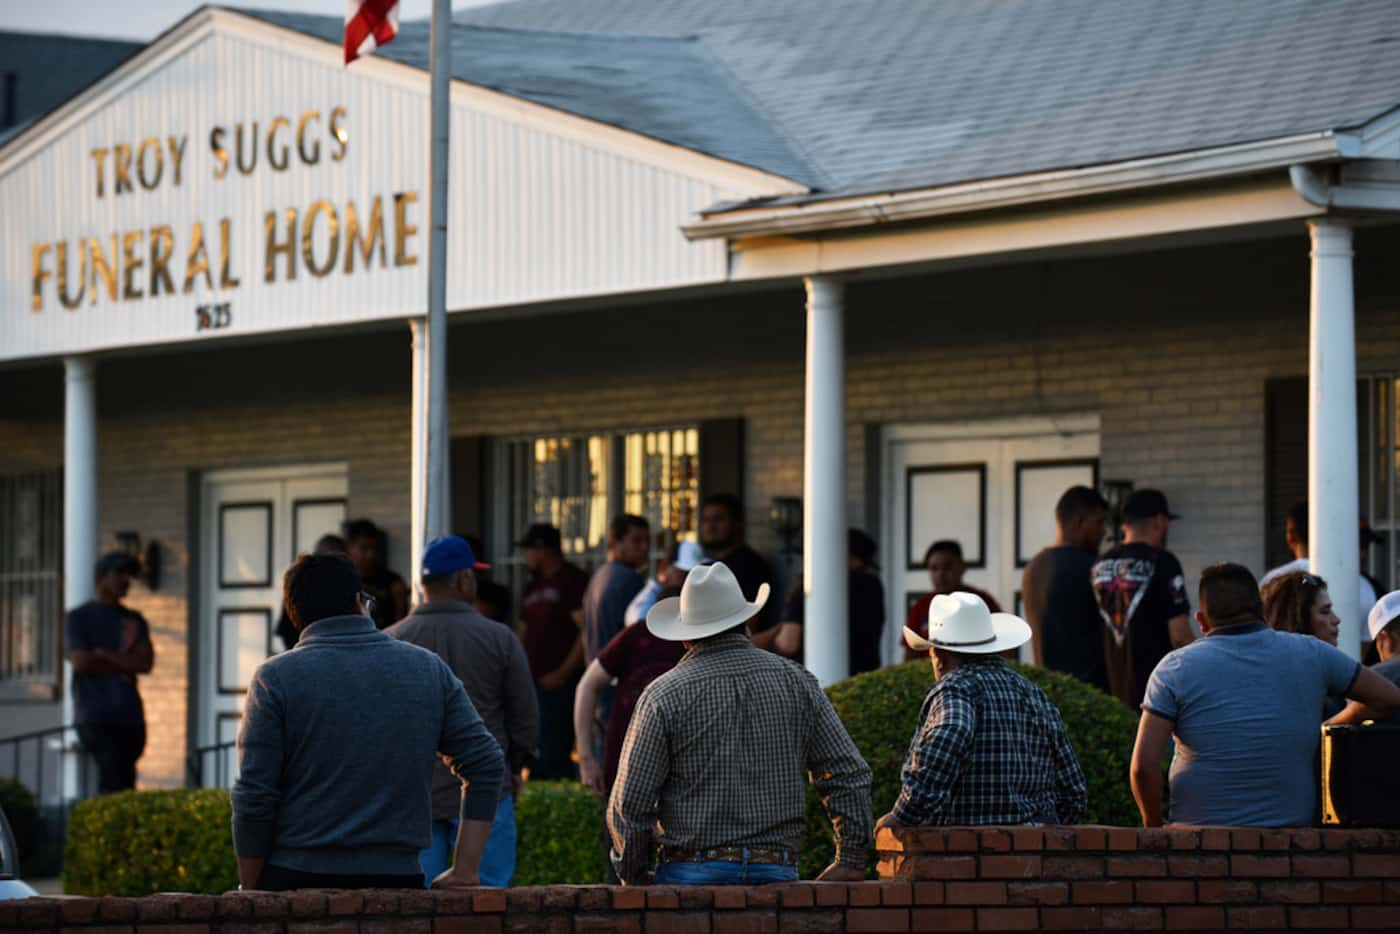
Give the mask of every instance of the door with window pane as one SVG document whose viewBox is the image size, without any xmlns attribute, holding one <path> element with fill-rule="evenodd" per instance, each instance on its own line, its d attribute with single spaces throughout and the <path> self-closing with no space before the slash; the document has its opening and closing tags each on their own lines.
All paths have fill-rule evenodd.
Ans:
<svg viewBox="0 0 1400 934">
<path fill-rule="evenodd" d="M 1015 419 L 1002 424 L 992 421 L 972 426 L 893 426 L 887 430 L 884 499 L 888 506 L 886 532 L 882 558 L 892 625 L 886 627 L 885 659 L 893 661 L 903 657 L 902 627 L 910 607 L 929 592 L 932 585 L 924 559 L 927 548 L 936 540 L 958 541 L 967 567 L 964 581 L 993 595 L 1004 611 L 1021 614 L 1020 578 L 1027 561 L 1055 538 L 1054 506 L 1065 490 L 1074 485 L 1098 486 L 1099 438 L 1096 419 L 1063 419 L 1059 425 L 1038 419 Z M 1030 660 L 1030 645 L 1022 649 L 1022 660 Z"/>
<path fill-rule="evenodd" d="M 227 746 L 235 740 L 251 674 L 264 659 L 284 649 L 275 632 L 282 605 L 282 576 L 295 555 L 312 551 L 320 536 L 339 532 L 345 517 L 347 482 L 344 466 L 210 473 L 202 484 L 202 542 L 198 696 L 199 724 L 195 761 L 202 785 L 230 784 L 235 776 L 235 756 Z"/>
</svg>

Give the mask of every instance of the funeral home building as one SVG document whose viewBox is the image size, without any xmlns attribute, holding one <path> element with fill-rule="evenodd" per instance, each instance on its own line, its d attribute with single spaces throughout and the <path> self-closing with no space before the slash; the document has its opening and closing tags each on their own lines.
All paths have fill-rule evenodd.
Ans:
<svg viewBox="0 0 1400 934">
<path fill-rule="evenodd" d="M 1400 586 L 1397 472 L 1400 438 L 1400 20 L 1389 0 L 1252 0 L 1224 5 L 1022 0 L 991 5 L 905 0 L 518 0 L 460 11 L 454 28 L 447 284 L 453 531 L 481 536 L 500 581 L 523 582 L 512 543 L 535 520 L 559 524 L 573 561 L 596 564 L 612 513 L 642 512 L 665 541 L 695 537 L 698 500 L 719 491 L 743 497 L 749 538 L 789 584 L 807 562 L 809 606 L 831 601 L 848 525 L 875 536 L 888 608 L 884 656 L 893 662 L 904 608 L 929 587 L 922 552 L 935 537 L 961 541 L 974 583 L 1015 608 L 1023 564 L 1054 535 L 1053 503 L 1069 484 L 1096 484 L 1114 499 L 1145 485 L 1163 490 L 1181 515 L 1170 540 L 1190 579 L 1219 559 L 1262 570 L 1283 560 L 1282 515 L 1296 499 L 1313 504 L 1312 557 L 1324 576 L 1358 573 L 1357 520 L 1382 533 L 1364 568 L 1386 587 Z M 150 732 L 140 783 L 176 786 L 234 735 L 250 671 L 274 650 L 282 569 L 345 518 L 369 517 L 387 529 L 390 567 L 410 573 L 411 402 L 423 350 L 413 335 L 427 309 L 428 26 L 407 22 L 395 42 L 344 68 L 338 19 L 208 6 L 196 12 L 0 143 L 0 738 L 66 726 L 61 612 L 89 598 L 96 554 L 120 546 L 147 560 L 128 601 L 151 621 L 157 663 L 141 684 Z M 827 681 L 845 595 L 809 625 L 807 664 Z M 1332 594 L 1354 643 L 1360 624 L 1345 587 Z"/>
</svg>

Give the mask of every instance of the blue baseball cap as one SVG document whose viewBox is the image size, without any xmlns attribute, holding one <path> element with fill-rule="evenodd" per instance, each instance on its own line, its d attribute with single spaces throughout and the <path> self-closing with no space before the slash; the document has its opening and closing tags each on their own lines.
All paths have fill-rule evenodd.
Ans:
<svg viewBox="0 0 1400 934">
<path fill-rule="evenodd" d="M 444 535 L 436 538 L 428 544 L 423 554 L 421 573 L 422 577 L 442 576 L 464 570 L 489 570 L 491 565 L 477 561 L 471 546 L 465 539 L 454 535 Z"/>
</svg>

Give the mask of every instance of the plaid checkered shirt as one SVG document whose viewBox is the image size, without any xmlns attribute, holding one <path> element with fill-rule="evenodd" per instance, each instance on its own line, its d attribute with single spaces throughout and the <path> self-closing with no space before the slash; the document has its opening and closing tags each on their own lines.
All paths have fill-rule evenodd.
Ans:
<svg viewBox="0 0 1400 934">
<path fill-rule="evenodd" d="M 649 685 L 639 699 L 624 742 L 618 776 L 606 812 L 615 853 L 614 864 L 621 880 L 631 885 L 646 881 L 654 843 L 694 851 L 720 847 L 786 847 L 796 855 L 803 836 L 806 787 L 809 774 L 834 826 L 838 862 L 863 869 L 872 834 L 871 772 L 814 677 L 798 665 L 754 647 L 745 634 L 724 634 L 694 646 L 673 669 Z"/>
<path fill-rule="evenodd" d="M 902 773 L 902 789 L 893 810 L 895 820 L 906 826 L 1042 823 L 1071 824 L 1083 820 L 1087 805 L 1086 780 L 1064 730 L 1059 710 L 1040 689 L 997 658 L 965 662 L 938 680 L 924 702 L 919 730 L 913 738 Z"/>
</svg>

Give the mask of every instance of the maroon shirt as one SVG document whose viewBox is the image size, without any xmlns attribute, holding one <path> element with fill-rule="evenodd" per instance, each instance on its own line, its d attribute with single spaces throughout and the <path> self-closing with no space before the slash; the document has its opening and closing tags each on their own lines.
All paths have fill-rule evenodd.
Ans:
<svg viewBox="0 0 1400 934">
<path fill-rule="evenodd" d="M 676 665 L 686 652 L 683 643 L 661 640 L 651 634 L 643 621 L 625 627 L 606 644 L 596 659 L 603 669 L 618 680 L 613 696 L 611 711 L 606 729 L 604 770 L 606 787 L 610 790 L 616 777 L 622 747 L 635 705 L 643 690 L 654 680 Z"/>
<path fill-rule="evenodd" d="M 587 573 L 566 562 L 552 577 L 535 576 L 527 585 L 522 602 L 521 618 L 525 625 L 524 645 L 532 676 L 537 680 L 559 668 L 568 655 L 581 632 L 571 614 L 580 608 L 589 579 Z"/>
</svg>

